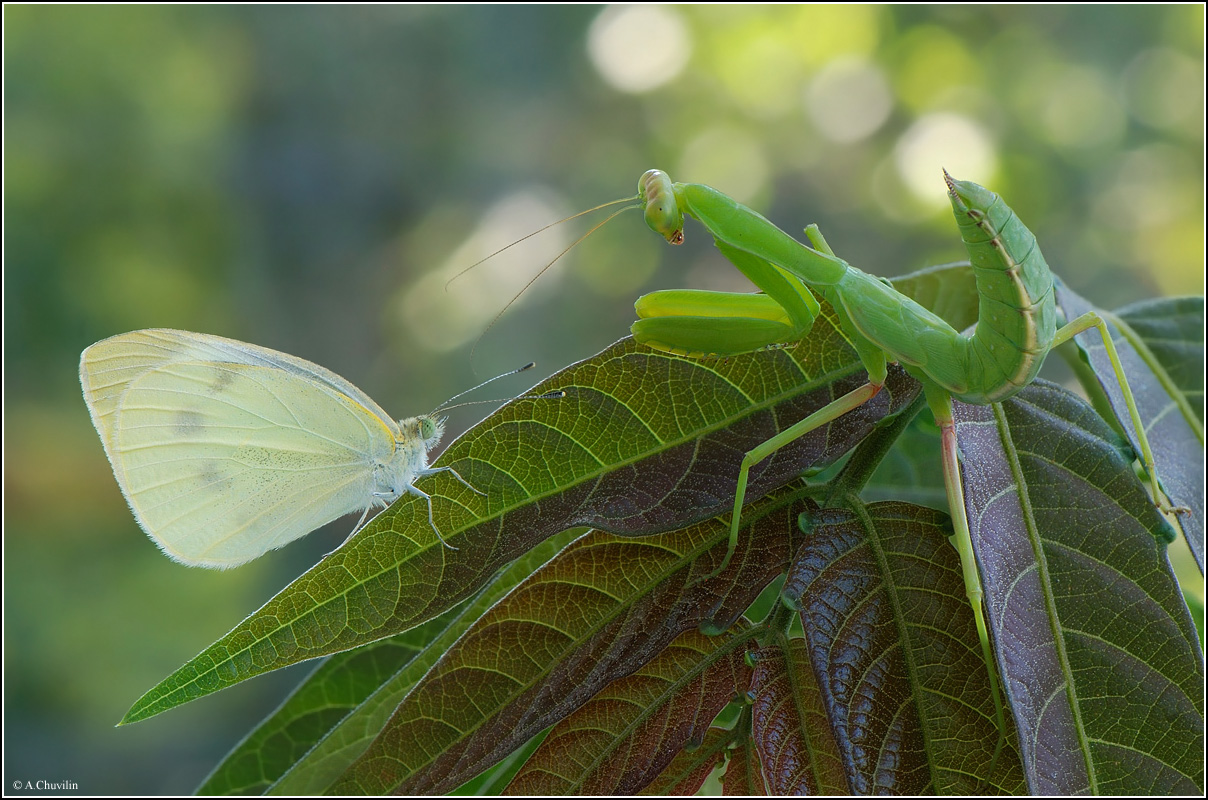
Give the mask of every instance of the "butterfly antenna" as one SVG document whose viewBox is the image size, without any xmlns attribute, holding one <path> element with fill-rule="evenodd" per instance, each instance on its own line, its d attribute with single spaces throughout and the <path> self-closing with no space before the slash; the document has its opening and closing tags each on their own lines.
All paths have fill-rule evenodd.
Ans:
<svg viewBox="0 0 1208 800">
<path fill-rule="evenodd" d="M 524 395 L 517 397 L 510 397 L 487 400 L 469 401 L 448 406 L 442 406 L 439 410 L 447 411 L 455 408 L 479 404 L 490 404 L 505 403 L 517 399 L 530 399 L 534 400 L 557 399 L 561 399 L 568 396 L 567 390 L 554 390 L 538 395 Z"/>
<path fill-rule="evenodd" d="M 592 227 L 563 250 L 532 277 L 507 303 L 495 316 L 485 330 L 477 337 L 471 350 L 470 361 L 472 365 L 478 345 L 484 337 L 494 326 L 508 309 L 552 266 L 567 253 L 599 229 L 616 217 L 628 210 L 641 207 L 639 203 L 627 206 L 612 213 L 602 221 Z M 627 198 L 626 200 L 616 201 L 596 207 L 600 208 L 620 202 L 628 202 L 633 198 Z"/>
<path fill-rule="evenodd" d="M 452 401 L 495 381 L 530 369 L 535 366 L 535 362 L 530 362 L 520 367 L 493 377 L 475 386 L 465 390 L 449 398 L 434 409 L 430 414 L 436 414 L 439 410 L 477 403 L 494 402 L 500 401 L 474 401 L 470 403 L 459 404 L 456 406 L 448 406 Z"/>
<path fill-rule="evenodd" d="M 633 202 L 636 198 L 630 197 L 607 202 L 585 210 L 551 223 L 518 239 L 499 249 L 460 271 L 448 280 L 445 285 L 446 292 L 453 282 L 473 269 L 516 245 L 553 227 L 591 213 L 598 210 L 622 203 Z"/>
</svg>

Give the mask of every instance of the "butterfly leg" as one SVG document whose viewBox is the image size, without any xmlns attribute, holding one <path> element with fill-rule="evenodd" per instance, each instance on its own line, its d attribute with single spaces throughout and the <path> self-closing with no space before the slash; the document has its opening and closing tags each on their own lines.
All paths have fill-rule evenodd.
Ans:
<svg viewBox="0 0 1208 800">
<path fill-rule="evenodd" d="M 416 487 L 412 484 L 407 486 L 406 491 L 410 494 L 424 498 L 427 502 L 430 525 L 443 545 L 452 550 L 457 550 L 458 548 L 450 544 L 444 539 L 436 525 L 434 520 L 433 505 L 431 496 Z M 453 471 L 448 468 L 441 468 L 430 472 L 444 471 L 446 470 Z"/>
<path fill-rule="evenodd" d="M 362 528 L 373 505 L 372 501 L 365 509 L 355 526 L 341 544 L 331 551 L 325 554 L 324 558 L 330 556 L 349 542 Z M 380 499 L 374 502 L 381 502 Z"/>
<path fill-rule="evenodd" d="M 486 496 L 486 493 L 479 490 L 462 477 L 456 470 L 451 467 L 441 467 L 439 468 L 432 468 L 423 470 L 418 477 L 422 477 L 434 474 L 440 472 L 449 472 L 460 482 L 468 488 L 481 496 Z"/>
</svg>

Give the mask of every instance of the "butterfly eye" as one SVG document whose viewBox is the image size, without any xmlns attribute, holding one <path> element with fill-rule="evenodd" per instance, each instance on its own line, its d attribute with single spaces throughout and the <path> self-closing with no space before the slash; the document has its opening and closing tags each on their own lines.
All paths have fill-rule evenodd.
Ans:
<svg viewBox="0 0 1208 800">
<path fill-rule="evenodd" d="M 421 421 L 421 437 L 425 440 L 432 438 L 437 433 L 437 426 L 435 420 L 430 417 L 424 417 Z"/>
</svg>

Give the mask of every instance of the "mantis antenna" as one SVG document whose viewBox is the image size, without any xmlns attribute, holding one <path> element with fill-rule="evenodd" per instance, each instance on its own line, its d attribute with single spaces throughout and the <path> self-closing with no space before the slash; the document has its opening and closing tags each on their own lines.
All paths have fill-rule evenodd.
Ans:
<svg viewBox="0 0 1208 800">
<path fill-rule="evenodd" d="M 478 347 L 484 337 L 495 326 L 506 311 L 551 267 L 572 249 L 624 211 L 641 207 L 640 198 L 635 196 L 606 202 L 548 224 L 495 251 L 459 272 L 447 281 L 445 285 L 446 290 L 457 279 L 494 257 L 523 242 L 551 228 L 598 210 L 625 203 L 630 204 L 612 213 L 602 221 L 596 224 L 560 252 L 540 269 L 505 305 L 476 339 L 471 349 L 470 360 L 472 365 Z"/>
</svg>

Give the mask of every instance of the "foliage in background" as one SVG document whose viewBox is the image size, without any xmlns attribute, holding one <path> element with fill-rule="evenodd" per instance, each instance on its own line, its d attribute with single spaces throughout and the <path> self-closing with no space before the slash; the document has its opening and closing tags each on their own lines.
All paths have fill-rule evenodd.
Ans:
<svg viewBox="0 0 1208 800">
<path fill-rule="evenodd" d="M 342 541 L 352 522 L 236 571 L 219 575 L 172 566 L 138 532 L 113 480 L 79 394 L 75 368 L 84 346 L 117 332 L 162 325 L 230 336 L 306 357 L 344 375 L 401 417 L 425 411 L 473 382 L 468 344 L 569 234 L 554 230 L 516 260 L 487 265 L 443 290 L 448 278 L 483 255 L 565 214 L 632 192 L 637 175 L 654 165 L 741 197 L 787 229 L 813 222 L 859 267 L 890 276 L 958 257 L 938 178 L 941 165 L 1000 190 L 1033 226 L 1053 267 L 1069 285 L 1106 308 L 1157 295 L 1203 293 L 1203 10 L 1187 7 L 675 7 L 643 19 L 614 7 L 489 8 L 5 7 L 5 316 L 6 763 L 21 776 L 65 775 L 96 793 L 182 792 L 193 788 L 234 738 L 269 711 L 298 675 L 260 680 L 136 727 L 111 728 L 131 699 Z M 659 287 L 733 288 L 730 270 L 699 237 L 664 267 L 665 249 L 633 218 L 622 218 L 546 277 L 487 337 L 474 366 L 485 374 L 534 358 L 549 369 L 599 350 L 628 330 L 635 295 Z M 904 481 L 919 467 L 891 453 Z"/>
</svg>

